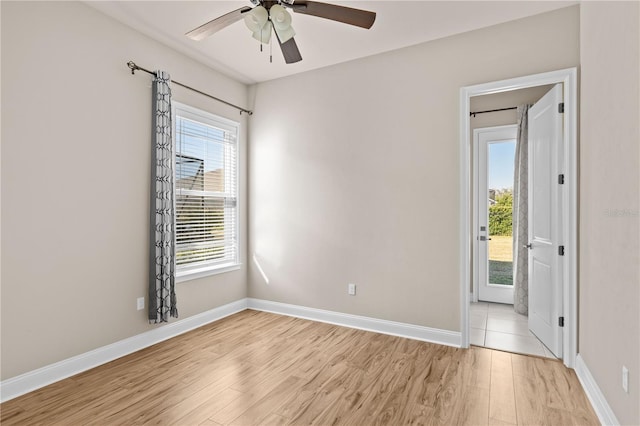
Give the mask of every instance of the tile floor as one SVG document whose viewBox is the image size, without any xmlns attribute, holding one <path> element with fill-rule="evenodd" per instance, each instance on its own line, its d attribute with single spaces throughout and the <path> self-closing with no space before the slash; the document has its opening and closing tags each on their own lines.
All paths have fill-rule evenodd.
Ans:
<svg viewBox="0 0 640 426">
<path fill-rule="evenodd" d="M 528 329 L 528 317 L 516 313 L 513 309 L 513 305 L 484 302 L 470 304 L 470 343 L 473 345 L 518 353 L 541 356 L 551 358 L 556 358 Z"/>
</svg>

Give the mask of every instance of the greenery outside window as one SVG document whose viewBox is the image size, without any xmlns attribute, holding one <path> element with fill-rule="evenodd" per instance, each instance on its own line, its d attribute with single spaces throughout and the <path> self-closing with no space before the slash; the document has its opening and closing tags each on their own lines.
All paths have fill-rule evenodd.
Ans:
<svg viewBox="0 0 640 426">
<path fill-rule="evenodd" d="M 207 112 L 185 105 L 174 102 L 175 172 L 176 268 L 177 278 L 189 279 L 237 268 L 239 264 L 237 196 L 238 180 L 238 150 L 237 146 L 238 132 L 238 123 L 218 117 Z"/>
</svg>

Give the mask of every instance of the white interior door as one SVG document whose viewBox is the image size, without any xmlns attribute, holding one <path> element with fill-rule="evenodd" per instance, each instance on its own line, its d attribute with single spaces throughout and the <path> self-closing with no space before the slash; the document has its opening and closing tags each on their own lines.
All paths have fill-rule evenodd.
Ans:
<svg viewBox="0 0 640 426">
<path fill-rule="evenodd" d="M 562 100 L 562 84 L 557 84 L 529 110 L 528 170 L 529 186 L 528 196 L 529 210 L 529 256 L 528 261 L 529 293 L 529 328 L 558 358 L 562 357 L 562 330 L 559 324 L 562 306 L 562 274 L 559 253 L 561 226 L 559 177 L 562 151 L 563 115 L 558 108 Z"/>
<path fill-rule="evenodd" d="M 497 195 L 504 195 L 504 190 L 513 189 L 513 174 L 515 145 L 517 136 L 517 126 L 511 125 L 478 129 L 474 131 L 475 182 L 474 189 L 475 223 L 474 272 L 474 300 L 512 304 L 514 299 L 513 280 L 512 237 L 504 232 L 491 231 L 490 220 L 490 210 L 496 202 Z M 504 208 L 509 218 L 512 210 Z M 500 210 L 500 206 L 496 205 L 494 211 Z"/>
</svg>

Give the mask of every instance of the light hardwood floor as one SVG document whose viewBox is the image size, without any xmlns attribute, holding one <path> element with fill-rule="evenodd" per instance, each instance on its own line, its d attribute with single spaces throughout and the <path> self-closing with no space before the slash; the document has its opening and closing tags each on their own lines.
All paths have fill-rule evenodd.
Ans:
<svg viewBox="0 0 640 426">
<path fill-rule="evenodd" d="M 459 349 L 255 311 L 245 311 L 0 405 L 2 424 L 128 425 L 137 424 L 220 425 L 347 424 L 351 425 L 458 424 L 485 425 L 521 424 L 548 425 L 599 424 L 574 373 L 555 360 L 512 354 L 483 348 Z"/>
</svg>

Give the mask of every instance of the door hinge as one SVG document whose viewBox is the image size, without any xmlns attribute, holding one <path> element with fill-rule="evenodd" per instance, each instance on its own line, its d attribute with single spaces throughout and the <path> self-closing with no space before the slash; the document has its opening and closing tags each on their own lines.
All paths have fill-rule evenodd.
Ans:
<svg viewBox="0 0 640 426">
<path fill-rule="evenodd" d="M 564 327 L 564 318 L 562 315 L 560 318 L 559 316 L 559 322 L 558 320 L 559 327 Z"/>
<path fill-rule="evenodd" d="M 565 247 L 562 245 L 561 244 L 558 248 L 558 253 L 560 256 L 564 256 L 565 254 Z"/>
<path fill-rule="evenodd" d="M 558 113 L 564 113 L 564 102 L 562 102 L 558 104 Z"/>
<path fill-rule="evenodd" d="M 563 174 L 559 174 L 558 177 L 558 184 L 562 184 L 561 185 L 565 183 L 565 175 Z"/>
</svg>

